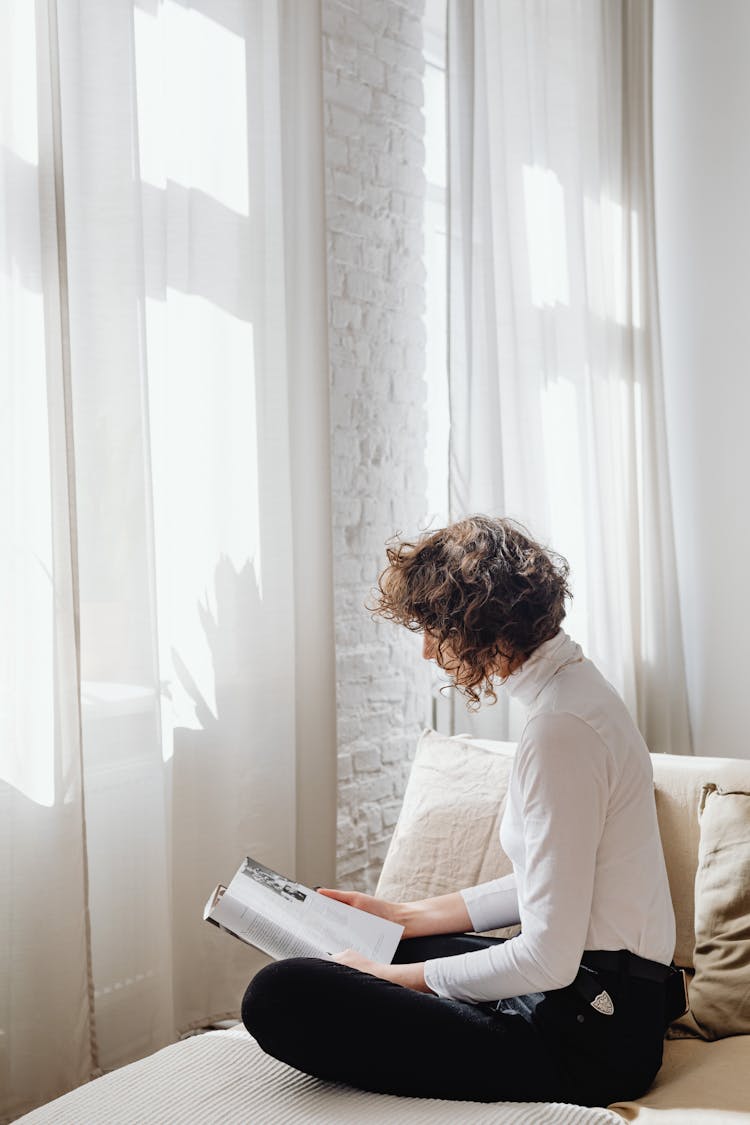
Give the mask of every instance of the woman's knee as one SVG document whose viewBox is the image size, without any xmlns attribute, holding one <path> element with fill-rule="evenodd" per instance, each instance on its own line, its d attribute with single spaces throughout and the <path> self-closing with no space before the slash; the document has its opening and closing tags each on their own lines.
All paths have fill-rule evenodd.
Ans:
<svg viewBox="0 0 750 1125">
<path fill-rule="evenodd" d="M 270 964 L 262 969 L 253 977 L 244 994 L 241 1013 L 244 1025 L 255 1038 L 260 1038 L 288 1020 L 292 1006 L 297 1004 L 310 977 L 312 967 L 318 961 L 307 958 L 291 958 Z"/>
</svg>

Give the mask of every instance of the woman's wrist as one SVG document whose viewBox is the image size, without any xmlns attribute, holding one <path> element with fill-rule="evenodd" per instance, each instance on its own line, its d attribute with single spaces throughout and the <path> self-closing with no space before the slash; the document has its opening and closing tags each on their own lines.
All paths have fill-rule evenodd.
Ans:
<svg viewBox="0 0 750 1125">
<path fill-rule="evenodd" d="M 424 921 L 424 913 L 422 909 L 423 904 L 417 900 L 413 902 L 406 902 L 398 904 L 398 915 L 397 919 L 398 923 L 404 927 L 404 938 L 423 936 L 427 931 L 420 928 L 420 921 Z"/>
<path fill-rule="evenodd" d="M 400 964 L 384 966 L 385 971 L 383 975 L 392 982 L 417 991 L 434 994 L 425 981 L 424 972 L 424 962 L 416 963 Z"/>
<path fill-rule="evenodd" d="M 405 927 L 404 934 L 405 938 L 426 936 L 446 932 L 447 917 L 443 917 L 444 911 L 441 911 L 440 899 L 423 899 L 400 904 L 401 908 L 401 923 Z"/>
<path fill-rule="evenodd" d="M 399 904 L 399 923 L 405 927 L 404 937 L 409 938 L 444 933 L 460 933 L 470 931 L 472 927 L 470 915 L 460 892 L 455 892 L 429 899 L 417 900 Z"/>
</svg>

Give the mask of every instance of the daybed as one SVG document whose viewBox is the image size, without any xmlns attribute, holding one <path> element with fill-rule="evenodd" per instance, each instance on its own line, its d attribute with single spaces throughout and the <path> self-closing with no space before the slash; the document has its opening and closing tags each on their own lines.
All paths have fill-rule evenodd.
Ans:
<svg viewBox="0 0 750 1125">
<path fill-rule="evenodd" d="M 670 1028 L 665 1045 L 664 1064 L 651 1090 L 636 1102 L 617 1103 L 605 1109 L 546 1103 L 474 1103 L 400 1098 L 366 1093 L 309 1078 L 264 1055 L 242 1027 L 191 1037 L 76 1090 L 19 1119 L 26 1125 L 183 1125 L 220 1122 L 224 1125 L 331 1125 L 352 1122 L 550 1125 L 636 1121 L 645 1125 L 713 1125 L 750 1123 L 750 761 L 653 755 L 657 808 L 678 926 L 676 962 L 692 971 L 691 1014 Z M 514 751 L 513 744 L 444 737 L 425 730 L 418 745 L 405 798 L 376 893 L 399 900 L 443 893 L 508 871 L 496 834 Z"/>
</svg>

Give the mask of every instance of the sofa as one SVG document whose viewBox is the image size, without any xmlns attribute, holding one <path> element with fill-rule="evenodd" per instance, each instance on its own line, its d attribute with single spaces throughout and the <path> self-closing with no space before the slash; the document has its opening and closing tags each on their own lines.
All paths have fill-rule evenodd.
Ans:
<svg viewBox="0 0 750 1125">
<path fill-rule="evenodd" d="M 220 1122 L 224 1125 L 331 1125 L 348 1122 L 373 1122 L 556 1125 L 637 1122 L 647 1125 L 750 1125 L 750 760 L 653 755 L 655 794 L 677 924 L 676 963 L 690 971 L 691 1012 L 667 1029 L 663 1066 L 650 1090 L 637 1100 L 596 1109 L 562 1104 L 453 1102 L 372 1094 L 308 1077 L 265 1055 L 241 1026 L 189 1038 L 88 1084 L 18 1119 L 26 1125 L 185 1125 Z M 515 745 L 460 736 L 449 738 L 426 729 L 418 742 L 401 810 L 375 893 L 398 901 L 440 894 L 508 872 L 511 866 L 499 847 L 498 831 Z M 512 929 L 492 933 L 512 937 Z"/>
</svg>

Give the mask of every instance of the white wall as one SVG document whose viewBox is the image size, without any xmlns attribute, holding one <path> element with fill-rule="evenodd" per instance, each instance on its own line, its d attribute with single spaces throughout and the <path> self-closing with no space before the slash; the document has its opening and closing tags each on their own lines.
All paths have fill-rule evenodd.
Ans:
<svg viewBox="0 0 750 1125">
<path fill-rule="evenodd" d="M 423 217 L 425 201 L 422 26 L 423 0 L 323 0 L 323 38 L 332 438 L 332 489 L 334 533 L 339 806 L 337 875 L 341 885 L 372 891 L 394 827 L 420 728 L 424 725 L 429 695 L 426 664 L 421 658 L 421 639 L 390 623 L 373 623 L 364 603 L 385 561 L 384 541 L 396 532 L 415 533 L 424 523 L 426 503 L 425 308 Z"/>
<path fill-rule="evenodd" d="M 668 436 L 691 720 L 696 754 L 750 756 L 750 334 L 750 2 L 740 0 L 655 0 L 654 109 L 656 228 Z"/>
</svg>

